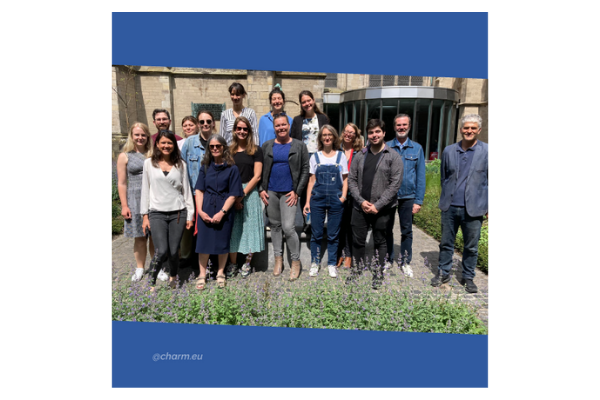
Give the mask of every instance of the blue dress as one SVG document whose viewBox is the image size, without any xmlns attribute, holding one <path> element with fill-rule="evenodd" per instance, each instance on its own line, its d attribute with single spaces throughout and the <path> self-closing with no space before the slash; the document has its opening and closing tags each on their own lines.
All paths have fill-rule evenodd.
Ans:
<svg viewBox="0 0 600 400">
<path fill-rule="evenodd" d="M 216 165 L 212 161 L 209 167 L 201 166 L 195 189 L 204 192 L 202 210 L 212 217 L 222 209 L 228 197 L 233 196 L 243 196 L 243 191 L 239 172 L 237 166 L 231 166 L 226 164 L 220 165 Z M 196 253 L 209 254 L 222 254 L 229 253 L 231 234 L 233 226 L 236 208 L 232 207 L 218 225 L 205 223 L 197 214 L 197 221 L 198 231 L 196 249 Z"/>
</svg>

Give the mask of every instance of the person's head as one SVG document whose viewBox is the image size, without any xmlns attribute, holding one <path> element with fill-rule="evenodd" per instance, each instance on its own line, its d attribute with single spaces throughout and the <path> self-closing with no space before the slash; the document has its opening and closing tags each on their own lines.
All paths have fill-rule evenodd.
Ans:
<svg viewBox="0 0 600 400">
<path fill-rule="evenodd" d="M 245 150 L 246 154 L 250 155 L 254 155 L 256 149 L 256 145 L 254 142 L 254 134 L 250 123 L 248 119 L 243 116 L 238 116 L 234 122 L 232 133 L 232 141 L 230 147 L 230 151 L 233 157 L 237 152 L 238 146 L 241 142 L 245 144 Z"/>
<path fill-rule="evenodd" d="M 187 116 L 183 118 L 182 123 L 182 127 L 184 135 L 186 138 L 194 135 L 198 133 L 199 131 L 199 127 L 198 120 L 193 116 Z"/>
<path fill-rule="evenodd" d="M 229 165 L 234 165 L 233 159 L 230 152 L 225 139 L 221 135 L 217 134 L 213 134 L 208 138 L 207 143 L 207 148 L 205 152 L 204 157 L 202 161 L 202 165 L 208 166 L 213 161 L 220 163 L 225 162 Z"/>
<path fill-rule="evenodd" d="M 170 115 L 168 111 L 164 109 L 155 109 L 152 114 L 154 124 L 159 131 L 164 130 L 168 130 L 170 126 L 171 122 Z"/>
<path fill-rule="evenodd" d="M 368 121 L 366 128 L 368 137 L 368 140 L 371 145 L 378 146 L 384 141 L 385 133 L 385 124 L 383 120 L 377 119 L 372 119 Z"/>
<path fill-rule="evenodd" d="M 200 110 L 197 115 L 198 124 L 201 133 L 204 138 L 208 138 L 212 133 L 216 133 L 215 123 L 215 119 L 211 111 L 205 110 Z"/>
<path fill-rule="evenodd" d="M 326 146 L 330 146 L 334 149 L 338 149 L 340 145 L 341 141 L 339 136 L 336 130 L 333 126 L 327 124 L 323 125 L 319 131 L 317 139 L 318 149 L 321 152 Z"/>
<path fill-rule="evenodd" d="M 396 133 L 398 140 L 405 141 L 410 131 L 411 125 L 411 117 L 406 114 L 398 114 L 394 119 L 394 129 Z"/>
<path fill-rule="evenodd" d="M 353 123 L 348 123 L 345 127 L 342 133 L 342 139 L 344 143 L 348 143 L 354 151 L 358 151 L 362 149 L 364 145 L 363 139 L 357 126 Z"/>
<path fill-rule="evenodd" d="M 280 88 L 276 87 L 269 94 L 269 102 L 271 106 L 272 112 L 274 114 L 282 112 L 284 110 L 285 100 L 285 94 Z"/>
<path fill-rule="evenodd" d="M 234 106 L 243 104 L 242 103 L 244 98 L 247 94 L 243 85 L 237 82 L 235 82 L 230 85 L 229 89 L 230 97 L 232 101 Z"/>
<path fill-rule="evenodd" d="M 127 139 L 125 144 L 122 150 L 125 153 L 136 150 L 136 148 L 143 147 L 143 152 L 148 158 L 151 154 L 152 144 L 150 132 L 147 125 L 143 123 L 139 122 L 134 122 L 131 126 L 129 130 Z"/>
<path fill-rule="evenodd" d="M 286 141 L 289 134 L 290 127 L 287 114 L 283 113 L 275 114 L 273 118 L 273 124 L 276 136 L 280 141 Z"/>
<path fill-rule="evenodd" d="M 477 114 L 466 114 L 460 119 L 461 132 L 463 139 L 468 142 L 476 142 L 477 138 L 481 132 L 482 126 L 482 118 Z"/>
<path fill-rule="evenodd" d="M 171 161 L 177 168 L 181 168 L 182 164 L 181 157 L 176 138 L 172 132 L 164 130 L 160 130 L 154 142 L 152 158 L 152 162 L 153 166 L 158 167 L 158 162 L 162 160 L 167 161 Z"/>
<path fill-rule="evenodd" d="M 315 102 L 314 95 L 309 90 L 305 90 L 299 93 L 299 101 L 301 108 L 301 115 L 303 118 L 307 116 L 306 115 L 311 113 L 311 111 L 317 114 L 323 114 L 319 109 Z"/>
</svg>

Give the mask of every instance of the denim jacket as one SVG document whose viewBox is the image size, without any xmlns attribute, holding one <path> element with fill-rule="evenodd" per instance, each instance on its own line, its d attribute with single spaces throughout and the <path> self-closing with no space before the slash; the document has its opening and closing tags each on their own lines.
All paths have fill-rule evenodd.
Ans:
<svg viewBox="0 0 600 400">
<path fill-rule="evenodd" d="M 200 134 L 198 133 L 186 139 L 181 150 L 181 156 L 186 163 L 187 167 L 189 182 L 193 191 L 196 185 L 199 173 L 201 161 L 205 154 L 205 150 L 200 141 Z"/>
<path fill-rule="evenodd" d="M 488 211 L 488 144 L 478 140 L 474 147 L 475 153 L 468 174 L 465 187 L 465 206 L 467 214 L 472 217 L 479 217 L 485 215 Z M 462 143 L 459 142 L 446 147 L 443 152 L 440 173 L 442 191 L 439 203 L 439 208 L 443 211 L 447 211 L 450 207 L 459 176 L 459 149 Z"/>
<path fill-rule="evenodd" d="M 425 165 L 424 153 L 421 145 L 408 139 L 405 143 L 405 145 L 401 150 L 399 141 L 395 138 L 386 143 L 389 147 L 395 150 L 402 158 L 404 168 L 402 184 L 397 194 L 397 199 L 415 199 L 415 204 L 422 205 L 424 197 L 426 184 Z"/>
</svg>

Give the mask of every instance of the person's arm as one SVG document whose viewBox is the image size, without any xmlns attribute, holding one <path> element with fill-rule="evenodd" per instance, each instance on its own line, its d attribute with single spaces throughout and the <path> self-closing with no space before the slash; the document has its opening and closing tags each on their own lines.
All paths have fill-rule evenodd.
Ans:
<svg viewBox="0 0 600 400">
<path fill-rule="evenodd" d="M 140 206 L 140 214 L 143 215 L 143 220 L 142 229 L 144 234 L 147 234 L 147 228 L 149 231 L 150 226 L 148 214 L 149 210 L 150 184 L 150 180 L 149 176 L 151 171 L 152 165 L 148 158 L 144 163 L 143 173 L 142 180 L 141 197 Z"/>
<path fill-rule="evenodd" d="M 290 137 L 294 138 L 298 140 L 302 141 L 302 132 L 301 128 L 302 124 L 302 119 L 300 118 L 294 118 L 290 129 Z"/>
<path fill-rule="evenodd" d="M 128 159 L 126 153 L 121 153 L 119 156 L 117 161 L 118 191 L 122 209 L 121 214 L 124 219 L 130 219 L 132 218 L 130 209 L 129 209 L 127 201 L 127 174 L 126 170 Z"/>
<path fill-rule="evenodd" d="M 258 128 L 257 119 L 255 111 L 251 109 L 250 117 L 248 118 L 250 123 L 253 130 L 254 143 L 257 144 L 259 143 L 259 133 Z"/>
<path fill-rule="evenodd" d="M 391 202 L 393 199 L 397 198 L 397 193 L 401 185 L 403 177 L 403 164 L 401 156 L 393 150 L 387 154 L 392 155 L 392 160 L 390 168 L 390 175 L 388 178 L 388 185 L 382 193 L 378 200 L 373 205 L 375 209 L 376 213 Z"/>
<path fill-rule="evenodd" d="M 358 158 L 363 156 L 362 152 L 357 152 L 352 159 L 351 165 L 348 177 L 348 188 L 353 199 L 356 200 L 357 204 L 362 205 L 366 200 L 361 197 L 359 188 L 358 187 L 358 166 L 359 162 Z"/>
<path fill-rule="evenodd" d="M 342 196 L 340 199 L 340 200 L 343 204 L 346 200 L 347 202 L 348 190 L 348 174 L 344 174 L 343 177 L 343 181 Z"/>
<path fill-rule="evenodd" d="M 212 219 L 209 215 L 202 210 L 203 205 L 203 201 L 204 191 L 203 191 L 196 189 L 195 192 L 197 213 L 203 221 L 207 223 L 211 223 Z"/>
<path fill-rule="evenodd" d="M 415 201 L 413 205 L 413 215 L 419 212 L 423 203 L 425 191 L 426 181 L 425 165 L 424 154 L 422 148 L 420 148 L 419 153 L 419 157 L 417 161 L 416 172 L 416 194 Z"/>
<path fill-rule="evenodd" d="M 309 156 L 307 148 L 305 144 L 301 142 L 301 172 L 298 183 L 298 186 L 296 190 L 296 194 L 302 193 L 305 188 L 308 181 L 310 168 L 309 163 Z"/>
<path fill-rule="evenodd" d="M 304 217 L 305 215 L 306 217 L 309 212 L 310 214 L 310 200 L 312 193 L 312 189 L 313 189 L 316 178 L 314 174 L 310 174 L 310 176 L 307 188 L 307 197 L 305 206 L 303 212 Z"/>
<path fill-rule="evenodd" d="M 182 189 L 186 207 L 187 213 L 187 218 L 186 229 L 190 229 L 193 225 L 193 221 L 195 220 L 195 216 L 193 200 L 191 192 L 191 188 L 189 182 L 186 163 L 182 160 L 182 168 L 181 172 L 182 176 Z"/>
</svg>

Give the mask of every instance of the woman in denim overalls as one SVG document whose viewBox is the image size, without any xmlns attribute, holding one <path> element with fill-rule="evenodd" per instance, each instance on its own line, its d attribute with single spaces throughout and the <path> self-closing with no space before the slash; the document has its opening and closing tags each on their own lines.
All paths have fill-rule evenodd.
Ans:
<svg viewBox="0 0 600 400">
<path fill-rule="evenodd" d="M 318 152 L 311 157 L 310 164 L 310 177 L 307 190 L 307 201 L 303 211 L 306 217 L 310 212 L 311 227 L 312 231 L 311 240 L 311 261 L 310 276 L 317 276 L 320 262 L 320 248 L 323 236 L 324 223 L 327 215 L 327 232 L 328 272 L 331 277 L 337 277 L 336 268 L 338 241 L 344 206 L 347 194 L 348 161 L 342 151 L 337 150 L 340 146 L 340 139 L 336 130 L 331 125 L 324 125 L 320 130 L 317 138 L 318 146 Z"/>
</svg>

